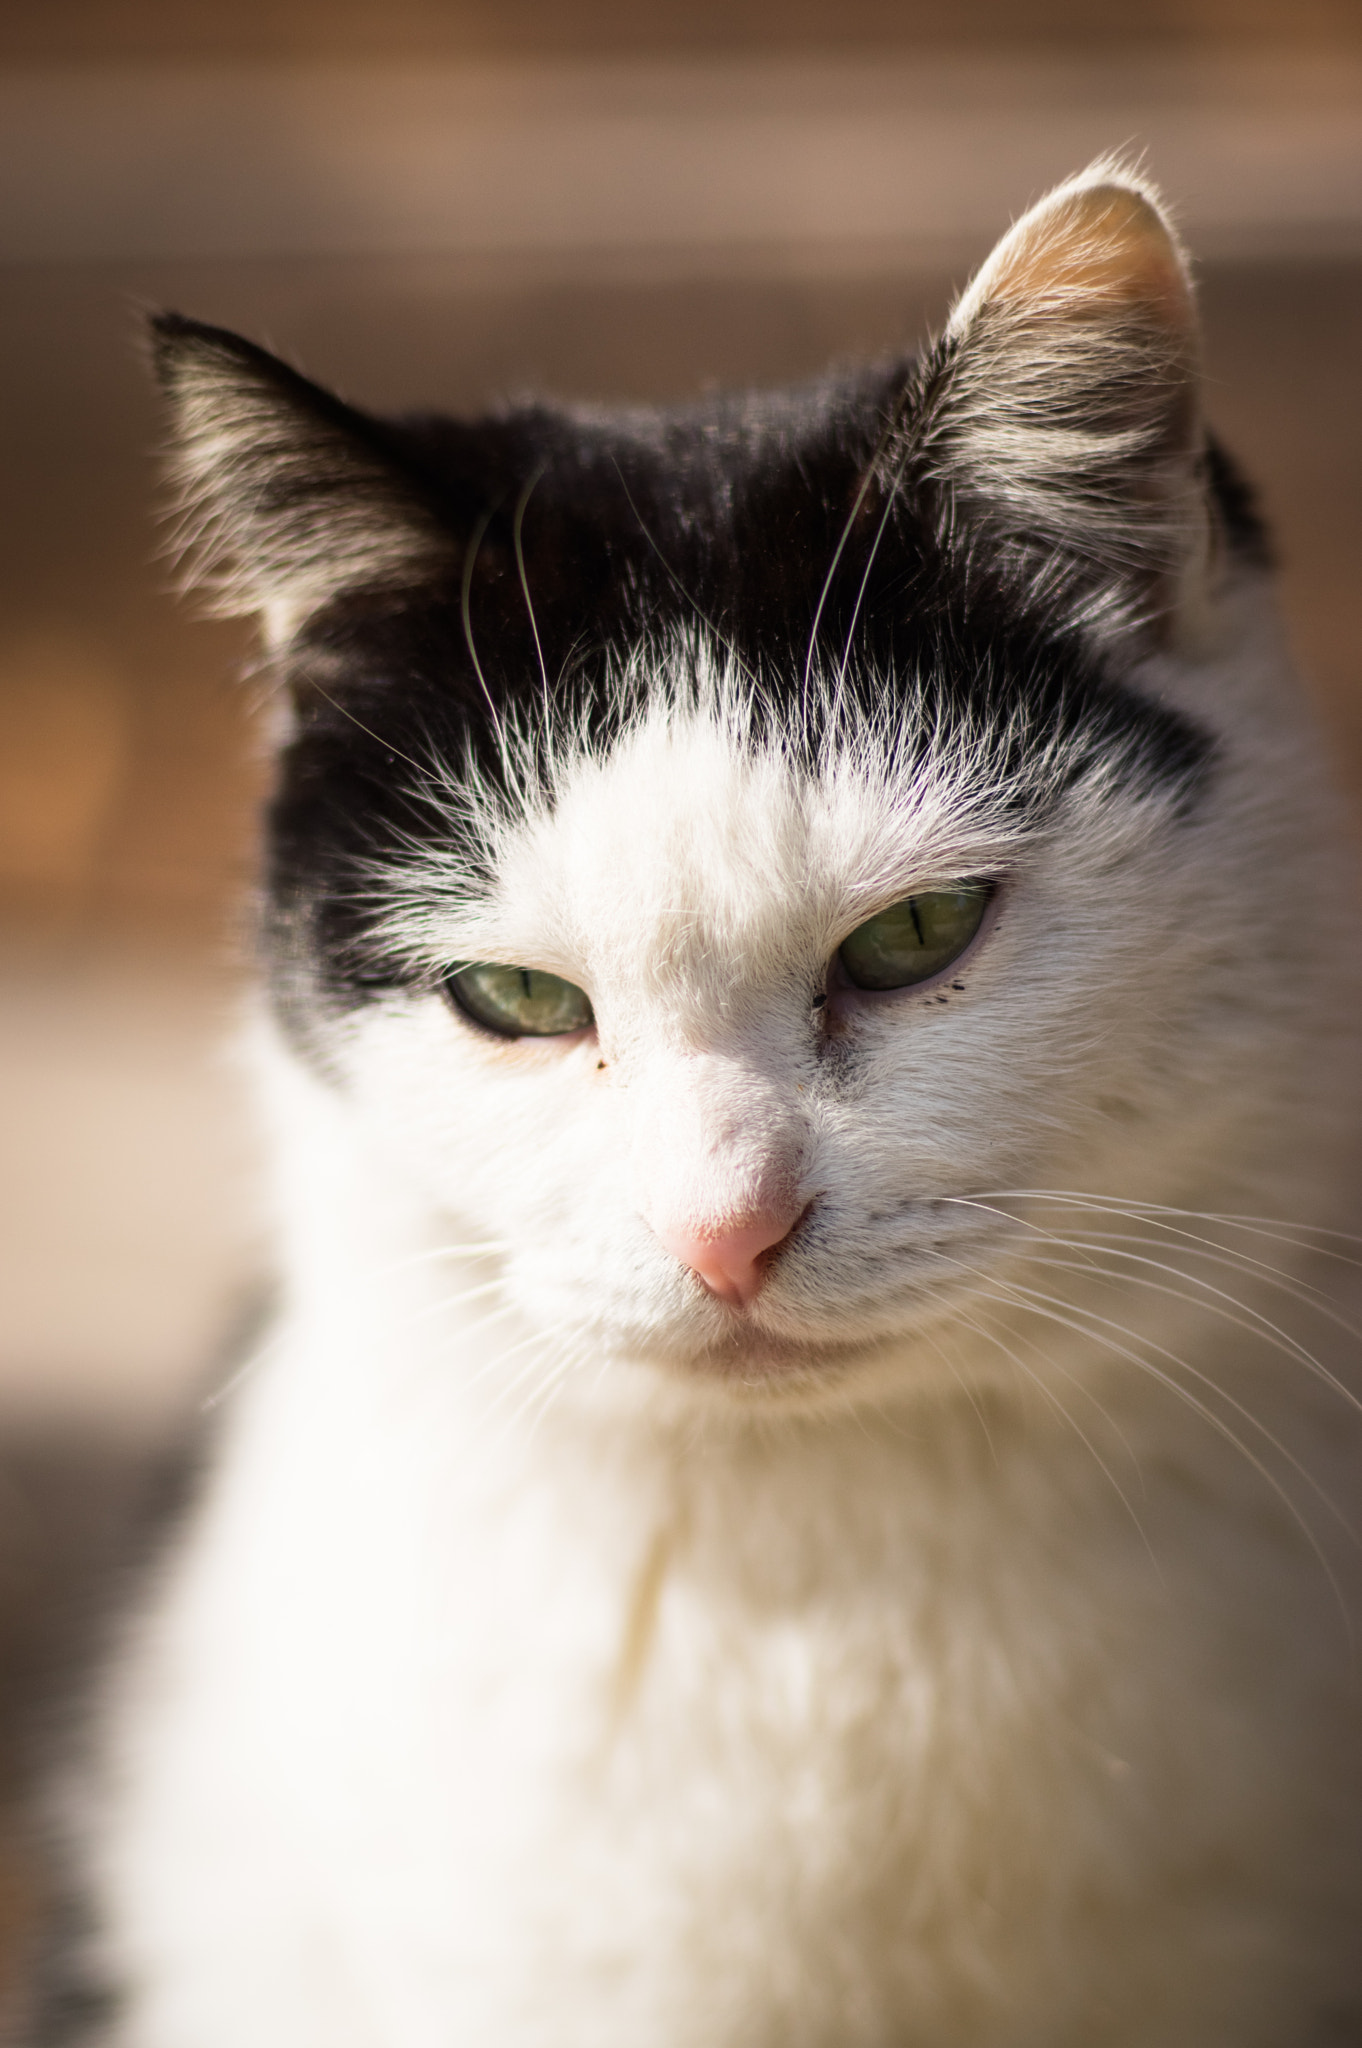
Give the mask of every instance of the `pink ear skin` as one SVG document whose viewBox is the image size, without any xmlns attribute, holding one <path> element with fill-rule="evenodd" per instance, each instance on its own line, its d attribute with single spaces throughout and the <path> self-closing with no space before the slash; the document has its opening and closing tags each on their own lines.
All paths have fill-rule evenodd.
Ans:
<svg viewBox="0 0 1362 2048">
<path fill-rule="evenodd" d="M 746 1310 L 756 1298 L 765 1283 L 771 1261 L 768 1256 L 786 1240 L 806 1209 L 771 1209 L 751 1216 L 698 1224 L 680 1225 L 654 1220 L 651 1227 L 665 1249 L 694 1272 L 711 1294 L 733 1307 Z"/>
<path fill-rule="evenodd" d="M 1049 317 L 1110 318 L 1138 308 L 1172 332 L 1195 333 L 1196 315 L 1186 261 L 1170 227 L 1149 197 L 1127 184 L 1074 181 L 1041 201 L 998 245 L 954 310 L 951 325 L 960 334 L 986 304 L 1032 309 Z"/>
</svg>

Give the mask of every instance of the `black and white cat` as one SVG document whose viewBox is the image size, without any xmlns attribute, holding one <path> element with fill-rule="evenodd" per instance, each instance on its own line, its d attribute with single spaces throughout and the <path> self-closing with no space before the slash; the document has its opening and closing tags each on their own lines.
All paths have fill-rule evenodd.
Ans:
<svg viewBox="0 0 1362 2048">
<path fill-rule="evenodd" d="M 1345 1177 L 1358 1120 L 1352 1037 L 1358 983 L 1350 859 L 1289 668 L 1249 498 L 1204 426 L 1187 264 L 1149 186 L 1108 162 L 1055 191 L 1006 235 L 922 359 L 670 411 L 515 408 L 472 422 L 363 416 L 238 337 L 171 315 L 155 323 L 199 561 L 229 606 L 259 612 L 291 705 L 268 820 L 265 937 L 272 999 L 257 1040 L 278 1146 L 284 1308 L 235 1394 L 215 1470 L 112 1688 L 90 1867 L 113 2013 L 90 2038 L 127 2048 L 1295 2048 L 1362 2040 L 1362 1568 L 1340 1527 L 1362 1476 Z"/>
</svg>

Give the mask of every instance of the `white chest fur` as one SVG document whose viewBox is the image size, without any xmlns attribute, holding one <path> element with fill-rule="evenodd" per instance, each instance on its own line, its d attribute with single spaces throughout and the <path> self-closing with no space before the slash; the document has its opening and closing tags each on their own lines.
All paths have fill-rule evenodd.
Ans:
<svg viewBox="0 0 1362 2048">
<path fill-rule="evenodd" d="M 565 1403 L 517 1414 L 486 1370 L 519 1339 L 469 1306 L 444 1312 L 427 1268 L 410 1260 L 374 1285 L 334 1269 L 325 1302 L 288 1323 L 241 1402 L 226 1466 L 131 1684 L 121 1763 L 135 1790 L 113 1833 L 121 1962 L 148 1989 L 130 2038 L 138 2048 L 392 2048 L 746 2044 L 873 2048 L 893 2043 L 1277 2043 L 1298 2020 L 1299 1987 L 1346 1971 L 1338 1875 L 1320 1814 L 1356 1802 L 1348 1646 L 1320 1560 L 1244 1458 L 1208 1433 L 1194 1448 L 1176 1406 L 1111 1386 L 1142 1489 L 1131 1502 L 1045 1401 L 946 1401 L 889 1415 L 808 1416 L 726 1430 Z"/>
</svg>

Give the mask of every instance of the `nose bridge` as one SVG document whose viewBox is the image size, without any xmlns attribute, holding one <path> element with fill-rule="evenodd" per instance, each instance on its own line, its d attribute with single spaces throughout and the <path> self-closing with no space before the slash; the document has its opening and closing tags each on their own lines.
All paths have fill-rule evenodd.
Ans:
<svg viewBox="0 0 1362 2048">
<path fill-rule="evenodd" d="M 793 1087 L 785 1089 L 754 1060 L 721 1052 L 682 1053 L 658 1062 L 650 1074 L 633 1135 L 634 1170 L 640 1204 L 646 1214 L 665 1211 L 671 1217 L 702 1224 L 740 1218 L 792 1199 L 798 1184 L 804 1149 L 803 1119 Z"/>
<path fill-rule="evenodd" d="M 747 1307 L 763 1285 L 773 1251 L 785 1239 L 803 1211 L 802 1173 L 808 1132 L 796 1092 L 751 1059 L 711 1052 L 676 1055 L 654 1063 L 632 1133 L 636 1204 L 664 1248 L 694 1273 L 711 1293 L 737 1307 Z"/>
</svg>

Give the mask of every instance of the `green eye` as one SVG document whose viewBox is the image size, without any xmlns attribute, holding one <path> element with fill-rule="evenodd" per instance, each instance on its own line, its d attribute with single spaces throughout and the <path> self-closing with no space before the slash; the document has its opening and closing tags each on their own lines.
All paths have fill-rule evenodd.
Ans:
<svg viewBox="0 0 1362 2048">
<path fill-rule="evenodd" d="M 898 989 L 929 980 L 950 965 L 966 948 L 978 930 L 992 891 L 988 883 L 967 883 L 951 889 L 923 892 L 892 906 L 855 929 L 840 947 L 838 957 L 850 981 L 858 988 L 881 991 Z"/>
<path fill-rule="evenodd" d="M 593 1011 L 584 991 L 564 979 L 545 971 L 492 964 L 470 964 L 454 970 L 447 978 L 446 986 L 455 1004 L 477 1023 L 503 1036 L 558 1036 L 580 1031 L 593 1023 Z"/>
</svg>

